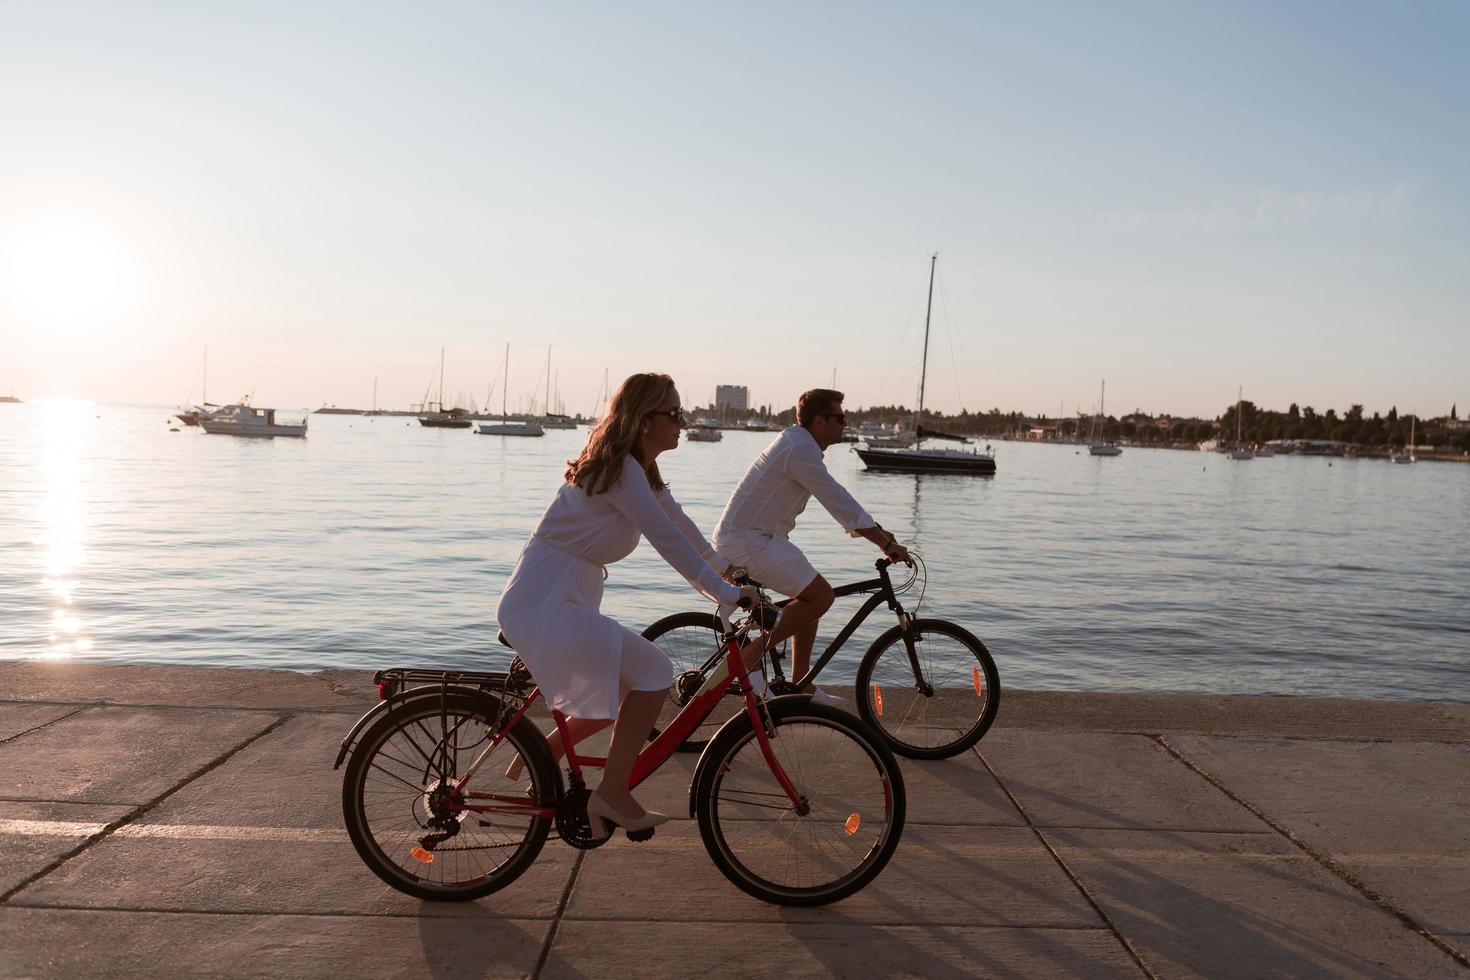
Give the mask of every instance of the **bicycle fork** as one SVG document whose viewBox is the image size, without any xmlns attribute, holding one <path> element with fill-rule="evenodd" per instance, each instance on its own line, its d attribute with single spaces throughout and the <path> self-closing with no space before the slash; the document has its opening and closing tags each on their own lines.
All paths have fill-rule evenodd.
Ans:
<svg viewBox="0 0 1470 980">
<path fill-rule="evenodd" d="M 727 642 L 726 673 L 735 672 L 738 685 L 745 702 L 745 709 L 752 726 L 762 755 L 776 780 L 791 802 L 795 813 L 799 816 L 807 816 L 810 812 L 810 802 L 798 790 L 776 756 L 771 743 L 776 727 L 765 702 L 755 695 L 747 673 L 743 668 L 739 644 L 730 638 Z"/>
</svg>

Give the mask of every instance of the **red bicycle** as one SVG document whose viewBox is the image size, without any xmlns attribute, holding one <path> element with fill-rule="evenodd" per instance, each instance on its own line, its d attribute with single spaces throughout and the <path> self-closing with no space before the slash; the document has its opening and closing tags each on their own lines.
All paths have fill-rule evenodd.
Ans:
<svg viewBox="0 0 1470 980">
<path fill-rule="evenodd" d="M 428 900 L 464 901 L 490 894 L 513 882 L 533 862 L 554 829 L 571 847 L 594 849 L 610 838 L 594 838 L 585 809 L 589 794 L 583 768 L 604 766 L 605 758 L 567 752 L 565 780 L 528 711 L 541 693 L 519 657 L 505 673 L 396 668 L 374 674 L 381 699 L 344 738 L 334 769 L 348 759 L 342 794 L 345 825 L 360 856 L 376 875 L 399 891 Z M 753 693 L 738 653 L 751 621 L 724 634 L 725 660 L 662 733 L 641 751 L 629 782 L 632 789 L 658 769 L 719 704 L 736 676 L 745 711 L 726 722 L 705 748 L 691 780 L 689 812 L 715 865 L 738 887 L 763 901 L 785 905 L 820 905 L 854 894 L 879 874 L 900 842 L 906 809 L 903 781 L 894 756 L 867 724 L 847 712 L 817 704 L 801 694 L 762 700 Z M 555 710 L 551 714 L 567 745 L 566 717 Z M 506 767 L 519 755 L 524 764 L 513 778 Z M 654 836 L 651 830 L 627 833 L 636 842 Z"/>
</svg>

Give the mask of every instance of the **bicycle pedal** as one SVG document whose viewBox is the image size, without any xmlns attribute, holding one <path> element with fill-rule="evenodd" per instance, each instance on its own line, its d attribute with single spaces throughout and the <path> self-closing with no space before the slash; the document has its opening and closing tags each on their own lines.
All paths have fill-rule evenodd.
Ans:
<svg viewBox="0 0 1470 980">
<path fill-rule="evenodd" d="M 647 841 L 653 837 L 655 833 L 655 828 L 650 827 L 642 830 L 631 831 L 627 831 L 627 836 L 630 841 L 641 843 Z"/>
</svg>

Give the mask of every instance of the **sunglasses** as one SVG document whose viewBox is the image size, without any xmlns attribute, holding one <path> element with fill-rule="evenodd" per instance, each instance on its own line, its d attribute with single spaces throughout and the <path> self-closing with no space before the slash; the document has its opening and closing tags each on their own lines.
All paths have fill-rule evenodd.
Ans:
<svg viewBox="0 0 1470 980">
<path fill-rule="evenodd" d="M 668 416 L 676 425 L 685 426 L 685 418 L 684 414 L 680 408 L 664 411 L 655 411 L 648 414 L 651 416 Z"/>
<path fill-rule="evenodd" d="M 819 413 L 821 417 L 838 420 L 839 424 L 846 425 L 847 419 L 844 411 L 839 413 Z"/>
</svg>

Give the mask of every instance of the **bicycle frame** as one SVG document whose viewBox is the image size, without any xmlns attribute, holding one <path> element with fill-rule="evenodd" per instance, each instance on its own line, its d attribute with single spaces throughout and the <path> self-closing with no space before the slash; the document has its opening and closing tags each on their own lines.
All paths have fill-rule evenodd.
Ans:
<svg viewBox="0 0 1470 980">
<path fill-rule="evenodd" d="M 909 632 L 910 617 L 898 601 L 888 573 L 889 562 L 880 560 L 874 564 L 879 577 L 838 587 L 833 590 L 834 599 L 867 593 L 872 593 L 816 661 L 801 678 L 794 679 L 794 686 L 798 689 L 805 688 L 860 627 L 878 606 L 885 603 L 894 612 L 905 631 L 905 641 L 916 679 L 921 673 Z M 784 679 L 777 652 L 773 649 L 768 651 L 778 679 Z M 786 599 L 774 604 L 776 608 L 782 608 L 792 600 Z M 702 669 L 708 670 L 712 664 L 712 657 Z"/>
<path fill-rule="evenodd" d="M 713 672 L 696 696 L 679 713 L 666 729 L 637 755 L 630 777 L 629 790 L 636 788 L 668 759 L 682 742 L 704 721 L 724 695 L 730 676 L 736 678 L 763 757 L 798 815 L 806 816 L 808 805 L 774 754 L 761 710 L 762 703 L 755 695 L 742 662 L 736 633 L 723 637 L 725 661 L 723 669 Z M 474 812 L 534 812 L 538 817 L 553 818 L 557 807 L 505 794 L 477 792 L 466 788 L 470 780 L 541 694 L 537 685 L 507 723 L 501 724 L 495 735 L 455 784 L 452 798 L 466 802 L 450 804 L 453 809 Z M 605 768 L 607 757 L 583 755 L 577 752 L 569 734 L 566 715 L 553 708 L 552 715 L 565 747 L 565 760 L 575 782 L 582 782 L 582 767 Z"/>
</svg>

